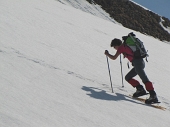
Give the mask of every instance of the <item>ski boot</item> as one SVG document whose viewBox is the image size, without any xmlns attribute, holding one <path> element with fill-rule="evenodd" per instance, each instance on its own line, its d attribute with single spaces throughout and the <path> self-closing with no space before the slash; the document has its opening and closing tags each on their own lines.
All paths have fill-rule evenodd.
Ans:
<svg viewBox="0 0 170 127">
<path fill-rule="evenodd" d="M 138 85 L 137 87 L 136 85 L 136 89 L 137 89 L 135 93 L 134 92 L 133 97 L 137 97 L 141 96 L 146 95 L 146 92 L 142 85 Z"/>
<path fill-rule="evenodd" d="M 154 90 L 151 90 L 150 92 L 149 90 L 150 96 L 149 98 L 145 100 L 145 103 L 148 104 L 158 103 L 158 99 Z"/>
</svg>

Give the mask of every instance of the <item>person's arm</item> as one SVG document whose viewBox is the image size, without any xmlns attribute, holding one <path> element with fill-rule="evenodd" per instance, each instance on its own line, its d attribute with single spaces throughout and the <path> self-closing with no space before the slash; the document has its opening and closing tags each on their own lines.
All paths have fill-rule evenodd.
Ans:
<svg viewBox="0 0 170 127">
<path fill-rule="evenodd" d="M 118 52 L 117 51 L 115 55 L 113 55 L 109 54 L 109 53 L 106 49 L 105 51 L 105 55 L 109 57 L 110 59 L 114 60 L 121 54 Z"/>
</svg>

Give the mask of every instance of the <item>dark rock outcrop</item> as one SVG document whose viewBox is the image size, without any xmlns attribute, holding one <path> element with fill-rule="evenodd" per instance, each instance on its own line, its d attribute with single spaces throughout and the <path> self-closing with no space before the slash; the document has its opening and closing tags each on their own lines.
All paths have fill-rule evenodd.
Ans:
<svg viewBox="0 0 170 127">
<path fill-rule="evenodd" d="M 160 25 L 161 19 L 161 16 L 143 8 L 140 6 L 139 6 L 128 0 L 86 0 L 90 3 L 101 5 L 101 6 L 106 12 L 110 14 L 110 16 L 120 23 L 125 27 L 129 28 L 154 37 L 160 39 L 161 41 L 165 40 L 170 42 L 170 33 L 169 33 Z M 162 22 L 165 28 L 170 27 L 170 21 L 168 18 L 164 17 L 162 17 L 163 21 Z"/>
</svg>

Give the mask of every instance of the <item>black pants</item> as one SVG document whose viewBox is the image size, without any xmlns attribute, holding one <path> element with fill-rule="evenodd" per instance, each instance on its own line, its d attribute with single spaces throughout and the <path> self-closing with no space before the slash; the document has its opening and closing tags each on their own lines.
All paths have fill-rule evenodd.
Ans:
<svg viewBox="0 0 170 127">
<path fill-rule="evenodd" d="M 149 80 L 144 70 L 145 66 L 145 63 L 143 59 L 134 59 L 132 62 L 133 68 L 129 71 L 125 77 L 125 80 L 128 81 L 137 75 L 141 78 L 142 82 L 145 83 L 149 81 Z"/>
</svg>

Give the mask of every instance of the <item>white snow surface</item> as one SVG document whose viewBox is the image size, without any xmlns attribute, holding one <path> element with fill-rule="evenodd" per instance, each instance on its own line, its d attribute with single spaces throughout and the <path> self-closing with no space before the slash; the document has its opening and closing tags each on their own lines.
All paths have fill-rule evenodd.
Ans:
<svg viewBox="0 0 170 127">
<path fill-rule="evenodd" d="M 93 2 L 91 3 L 93 4 L 91 4 L 85 0 L 56 0 L 62 3 L 63 4 L 71 6 L 77 9 L 79 9 L 83 11 L 91 14 L 104 19 L 109 21 L 122 25 L 116 21 L 112 18 L 111 19 L 110 15 L 103 10 L 100 5 L 98 5 Z"/>
<path fill-rule="evenodd" d="M 162 22 L 164 22 L 164 21 L 161 17 L 160 21 L 161 20 L 159 24 L 163 27 L 162 28 L 170 34 L 170 27 L 164 27 Z"/>
<path fill-rule="evenodd" d="M 109 60 L 114 93 L 111 92 L 109 76 L 106 58 L 104 54 L 104 50 L 108 49 L 110 53 L 114 54 L 115 50 L 109 47 L 110 43 L 113 38 L 119 38 L 133 31 L 122 26 L 67 5 L 55 0 L 1 0 L 0 3 L 0 90 L 0 127 L 168 127 L 170 123 L 170 77 L 170 66 L 169 62 L 170 54 L 170 45 L 153 38 L 134 31 L 133 32 L 144 42 L 149 54 L 148 62 L 145 69 L 149 78 L 153 83 L 161 105 L 167 108 L 165 111 L 145 105 L 128 97 L 128 95 L 136 91 L 131 85 L 124 81 L 125 88 L 122 88 L 121 79 L 120 63 L 119 58 L 115 61 Z M 127 67 L 127 59 L 122 59 L 124 77 L 129 70 Z M 149 95 L 144 97 L 146 99 Z M 140 79 L 136 77 L 142 83 Z"/>
</svg>

